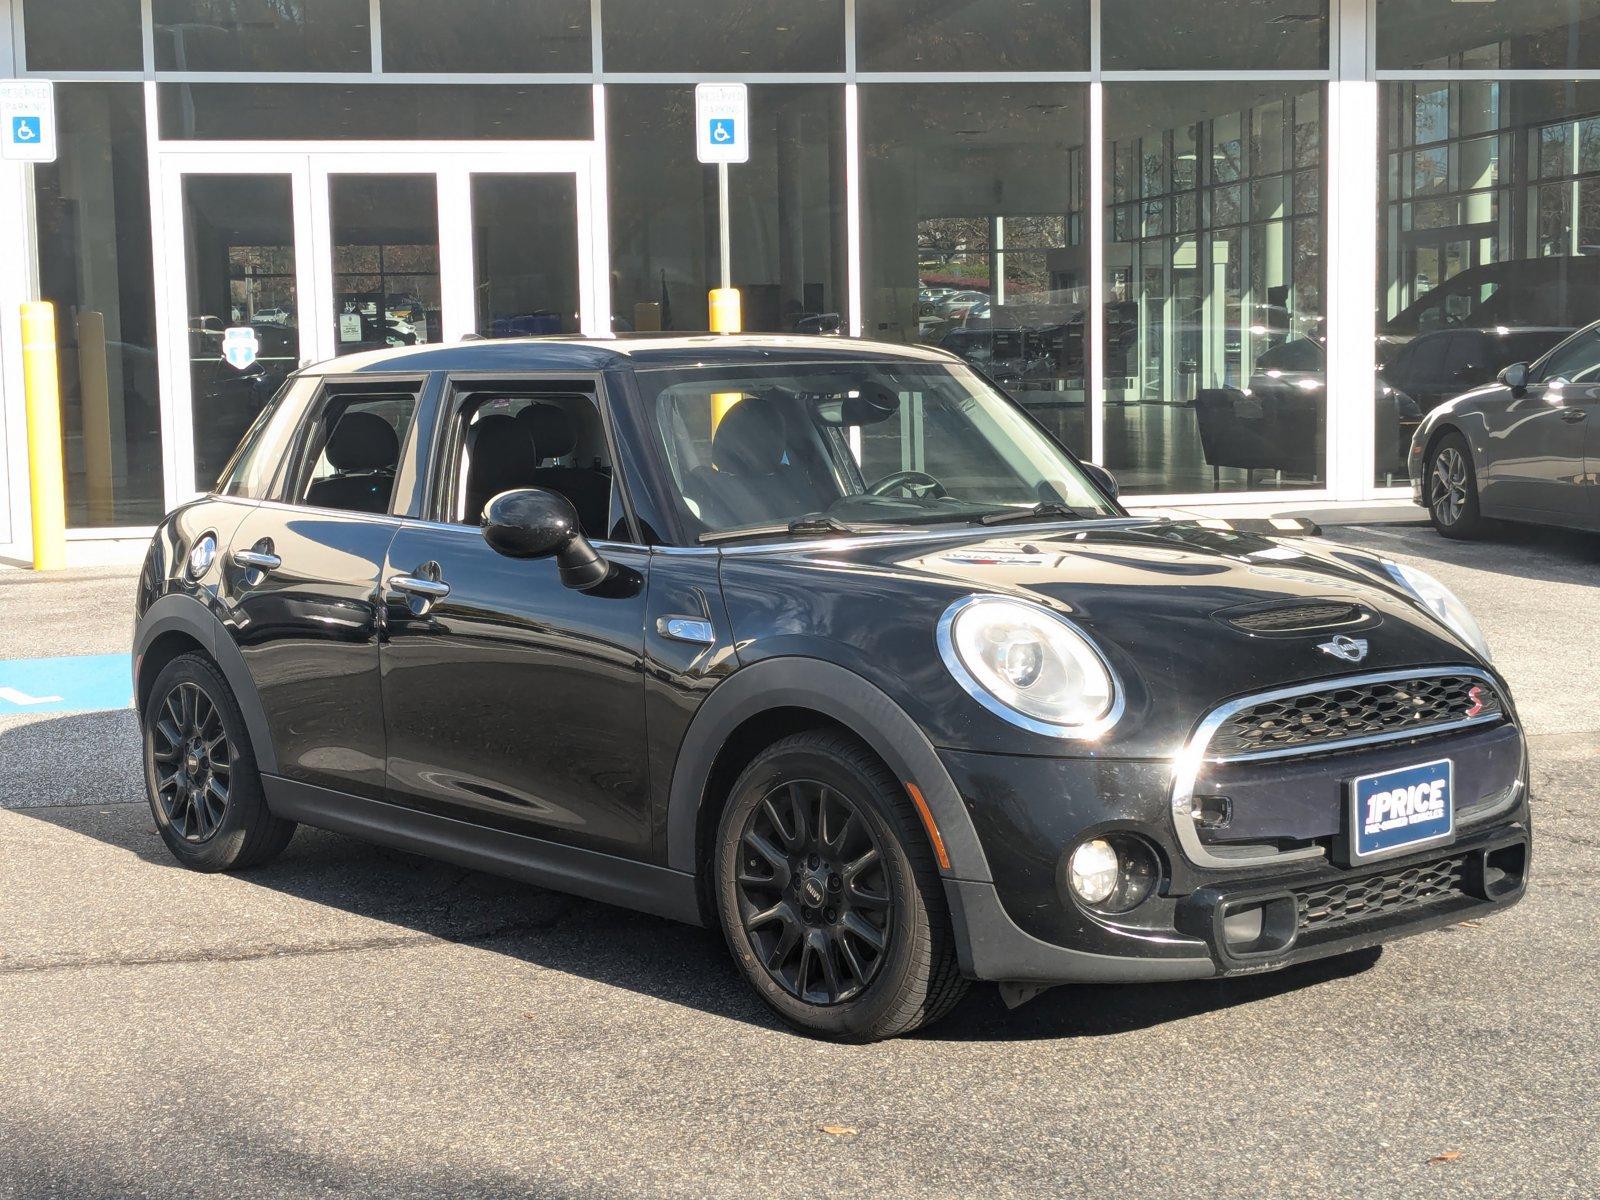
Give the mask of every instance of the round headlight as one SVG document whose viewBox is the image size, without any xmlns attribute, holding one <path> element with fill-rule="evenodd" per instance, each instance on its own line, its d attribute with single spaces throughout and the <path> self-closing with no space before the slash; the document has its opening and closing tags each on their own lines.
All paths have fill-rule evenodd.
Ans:
<svg viewBox="0 0 1600 1200">
<path fill-rule="evenodd" d="M 1441 582 L 1425 571 L 1384 559 L 1383 565 L 1390 577 L 1420 603 L 1422 607 L 1474 649 L 1486 661 L 1492 661 L 1492 654 L 1483 632 L 1463 602 Z"/>
<path fill-rule="evenodd" d="M 1115 683 L 1104 661 L 1088 639 L 1067 621 L 1042 606 L 1008 597 L 979 595 L 965 598 L 947 608 L 939 626 L 938 641 L 943 660 L 959 684 L 984 706 L 1011 723 L 1048 736 L 1076 738 L 1096 737 L 1115 721 L 1120 705 Z"/>
<path fill-rule="evenodd" d="M 205 533 L 193 546 L 188 556 L 187 567 L 190 578 L 199 579 L 209 570 L 215 558 L 216 550 L 216 539 L 211 533 Z"/>
<path fill-rule="evenodd" d="M 1073 851 L 1069 861 L 1069 881 L 1075 895 L 1087 904 L 1098 905 L 1110 898 L 1116 889 L 1120 870 L 1119 856 L 1111 843 L 1103 839 L 1093 839 L 1082 843 Z"/>
</svg>

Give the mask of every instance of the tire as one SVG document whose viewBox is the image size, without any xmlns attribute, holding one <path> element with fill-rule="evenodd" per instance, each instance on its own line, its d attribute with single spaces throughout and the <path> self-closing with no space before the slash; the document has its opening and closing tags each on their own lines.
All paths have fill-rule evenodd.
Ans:
<svg viewBox="0 0 1600 1200">
<path fill-rule="evenodd" d="M 296 829 L 295 823 L 272 816 L 266 805 L 260 777 L 242 713 L 226 681 L 210 660 L 196 652 L 176 657 L 157 675 L 142 715 L 143 753 L 148 799 L 160 835 L 176 859 L 186 867 L 205 872 L 245 869 L 268 862 L 284 850 Z"/>
<path fill-rule="evenodd" d="M 1487 531 L 1489 523 L 1481 514 L 1472 456 L 1466 441 L 1459 433 L 1449 432 L 1438 440 L 1430 450 L 1423 477 L 1424 497 L 1431 524 L 1440 535 L 1452 539 L 1471 539 L 1483 536 Z"/>
<path fill-rule="evenodd" d="M 806 1033 L 833 1040 L 863 1042 L 894 1037 L 938 1020 L 951 1010 L 970 986 L 959 972 L 948 910 L 926 832 L 897 778 L 862 743 L 841 732 L 814 731 L 788 736 L 762 751 L 736 780 L 720 820 L 712 855 L 717 911 L 733 958 L 753 988 L 782 1019 Z"/>
</svg>

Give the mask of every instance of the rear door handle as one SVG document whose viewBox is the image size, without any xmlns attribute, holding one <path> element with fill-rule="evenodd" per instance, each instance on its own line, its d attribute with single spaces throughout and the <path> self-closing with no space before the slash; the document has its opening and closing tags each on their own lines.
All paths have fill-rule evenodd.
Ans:
<svg viewBox="0 0 1600 1200">
<path fill-rule="evenodd" d="M 448 596 L 451 590 L 450 585 L 441 580 L 435 580 L 409 575 L 396 575 L 389 579 L 388 586 L 392 589 L 409 593 L 431 600 L 436 600 Z"/>
<path fill-rule="evenodd" d="M 275 570 L 283 565 L 281 557 L 272 553 L 254 550 L 236 550 L 232 552 L 232 561 L 237 566 L 267 572 Z"/>
</svg>

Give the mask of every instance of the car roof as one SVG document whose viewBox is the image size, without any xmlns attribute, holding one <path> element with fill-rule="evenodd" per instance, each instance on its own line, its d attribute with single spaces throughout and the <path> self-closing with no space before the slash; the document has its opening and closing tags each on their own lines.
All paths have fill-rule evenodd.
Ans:
<svg viewBox="0 0 1600 1200">
<path fill-rule="evenodd" d="M 306 368 L 305 374 L 394 373 L 425 371 L 597 371 L 625 364 L 640 367 L 743 365 L 885 361 L 951 363 L 960 359 L 936 348 L 827 336 L 741 335 L 650 335 L 606 338 L 542 337 L 499 339 L 473 339 L 455 343 L 394 348 L 360 353 L 325 361 Z"/>
</svg>

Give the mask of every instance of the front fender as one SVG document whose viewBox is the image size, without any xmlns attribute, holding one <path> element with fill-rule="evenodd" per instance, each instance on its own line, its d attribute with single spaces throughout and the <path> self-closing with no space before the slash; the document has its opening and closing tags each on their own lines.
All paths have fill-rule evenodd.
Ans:
<svg viewBox="0 0 1600 1200">
<path fill-rule="evenodd" d="M 824 660 L 797 656 L 764 659 L 735 672 L 713 690 L 700 707 L 685 734 L 673 772 L 667 812 L 668 866 L 677 871 L 697 872 L 697 835 L 700 813 L 712 768 L 722 747 L 739 725 L 764 711 L 781 708 L 809 708 L 844 725 L 865 741 L 903 782 L 916 784 L 934 817 L 951 864 L 946 878 L 991 883 L 990 869 L 960 795 L 926 735 L 892 698 L 856 673 Z"/>
<path fill-rule="evenodd" d="M 266 775 L 277 773 L 277 760 L 266 717 L 253 681 L 242 655 L 217 616 L 196 597 L 180 592 L 170 592 L 155 600 L 142 615 L 135 632 L 134 651 L 135 684 L 147 652 L 163 634 L 178 633 L 198 642 L 222 672 L 242 712 L 259 770 Z"/>
</svg>

